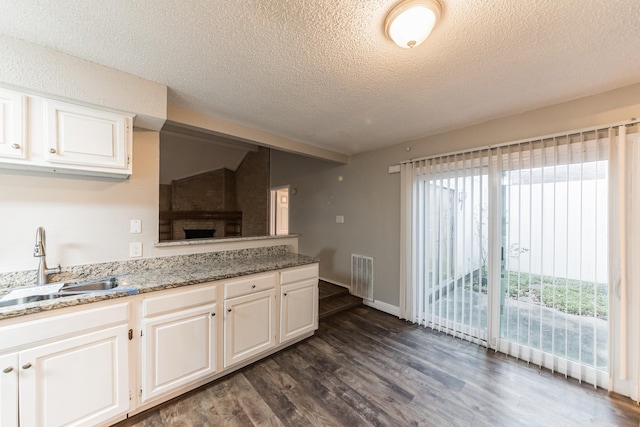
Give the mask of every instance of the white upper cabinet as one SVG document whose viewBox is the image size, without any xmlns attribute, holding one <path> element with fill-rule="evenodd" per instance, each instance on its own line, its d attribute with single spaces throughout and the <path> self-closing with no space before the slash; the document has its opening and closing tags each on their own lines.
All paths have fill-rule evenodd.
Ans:
<svg viewBox="0 0 640 427">
<path fill-rule="evenodd" d="M 4 158 L 21 159 L 25 159 L 26 150 L 25 127 L 26 123 L 25 119 L 26 107 L 26 96 L 20 93 L 6 89 L 0 88 L 0 157 Z"/>
<path fill-rule="evenodd" d="M 0 88 L 0 167 L 6 168 L 125 178 L 130 177 L 132 170 L 132 147 L 133 115 L 93 107 L 83 106 Z"/>
<path fill-rule="evenodd" d="M 92 168 L 105 168 L 128 171 L 129 150 L 131 138 L 131 117 L 106 111 L 98 110 L 57 101 L 45 100 L 46 130 L 45 134 L 47 162 Z"/>
</svg>

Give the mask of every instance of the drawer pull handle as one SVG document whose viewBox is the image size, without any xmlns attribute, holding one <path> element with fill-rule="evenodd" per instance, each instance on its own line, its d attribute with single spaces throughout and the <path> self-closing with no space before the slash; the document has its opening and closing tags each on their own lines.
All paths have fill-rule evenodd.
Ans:
<svg viewBox="0 0 640 427">
<path fill-rule="evenodd" d="M 53 154 L 57 153 L 56 152 L 56 149 L 54 148 L 50 148 L 49 152 Z"/>
<path fill-rule="evenodd" d="M 26 363 L 26 364 L 22 366 L 22 369 L 28 369 L 33 365 L 30 363 Z"/>
<path fill-rule="evenodd" d="M 255 289 L 256 287 L 256 286 L 254 283 L 252 286 L 252 289 Z"/>
<path fill-rule="evenodd" d="M 14 149 L 19 149 L 22 147 L 19 144 L 15 143 L 10 146 Z"/>
<path fill-rule="evenodd" d="M 8 367 L 4 369 L 3 368 L 3 373 L 9 373 L 13 371 L 13 367 L 11 366 Z"/>
</svg>

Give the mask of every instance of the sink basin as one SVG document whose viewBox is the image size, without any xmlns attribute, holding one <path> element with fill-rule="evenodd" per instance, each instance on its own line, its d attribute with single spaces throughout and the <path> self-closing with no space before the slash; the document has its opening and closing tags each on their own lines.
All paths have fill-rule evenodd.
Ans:
<svg viewBox="0 0 640 427">
<path fill-rule="evenodd" d="M 27 303 L 40 301 L 54 299 L 59 295 L 53 294 L 45 294 L 43 295 L 34 295 L 13 299 L 0 301 L 0 307 L 4 307 Z"/>
<path fill-rule="evenodd" d="M 110 277 L 110 278 L 68 285 L 64 286 L 58 291 L 62 293 L 67 292 L 95 291 L 101 291 L 113 289 L 118 286 L 118 279 L 115 277 Z"/>
<path fill-rule="evenodd" d="M 119 283 L 118 276 L 112 276 L 106 278 L 73 284 L 65 285 L 56 292 L 45 293 L 21 297 L 5 300 L 0 300 L 0 308 L 22 304 L 47 300 L 64 297 L 68 297 L 88 294 L 97 295 L 109 293 L 127 293 L 131 295 L 138 293 L 136 289 L 118 288 Z"/>
</svg>

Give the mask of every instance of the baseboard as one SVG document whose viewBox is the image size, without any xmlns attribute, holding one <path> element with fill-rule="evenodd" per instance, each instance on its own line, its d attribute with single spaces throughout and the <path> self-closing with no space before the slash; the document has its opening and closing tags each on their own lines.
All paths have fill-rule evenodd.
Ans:
<svg viewBox="0 0 640 427">
<path fill-rule="evenodd" d="M 368 306 L 383 312 L 390 314 L 394 316 L 399 317 L 400 312 L 399 307 L 380 301 L 369 301 L 365 299 L 363 303 Z"/>
<path fill-rule="evenodd" d="M 338 286 L 346 288 L 350 290 L 350 285 L 349 285 L 339 282 L 321 277 L 319 277 L 319 280 L 321 280 Z"/>
</svg>

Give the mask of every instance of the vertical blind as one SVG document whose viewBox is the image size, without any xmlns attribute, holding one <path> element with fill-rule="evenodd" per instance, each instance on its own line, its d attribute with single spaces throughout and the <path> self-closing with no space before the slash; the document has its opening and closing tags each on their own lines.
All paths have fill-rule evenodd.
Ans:
<svg viewBox="0 0 640 427">
<path fill-rule="evenodd" d="M 607 129 L 596 129 L 466 152 L 403 162 L 401 166 L 401 275 L 400 306 L 401 318 L 492 348 L 599 386 L 611 385 L 609 363 L 627 367 L 629 315 L 626 311 L 629 294 L 626 260 L 630 257 L 628 236 L 638 232 L 635 222 L 626 218 L 627 212 L 639 203 L 632 194 L 638 187 L 636 167 L 631 164 L 638 155 L 626 131 L 637 137 L 636 123 L 630 127 L 623 126 Z M 611 314 L 615 315 L 622 336 L 611 351 Z M 611 304 L 612 288 L 617 299 Z M 640 294 L 634 294 L 634 300 L 640 301 Z M 640 369 L 633 366 L 636 378 Z"/>
</svg>

